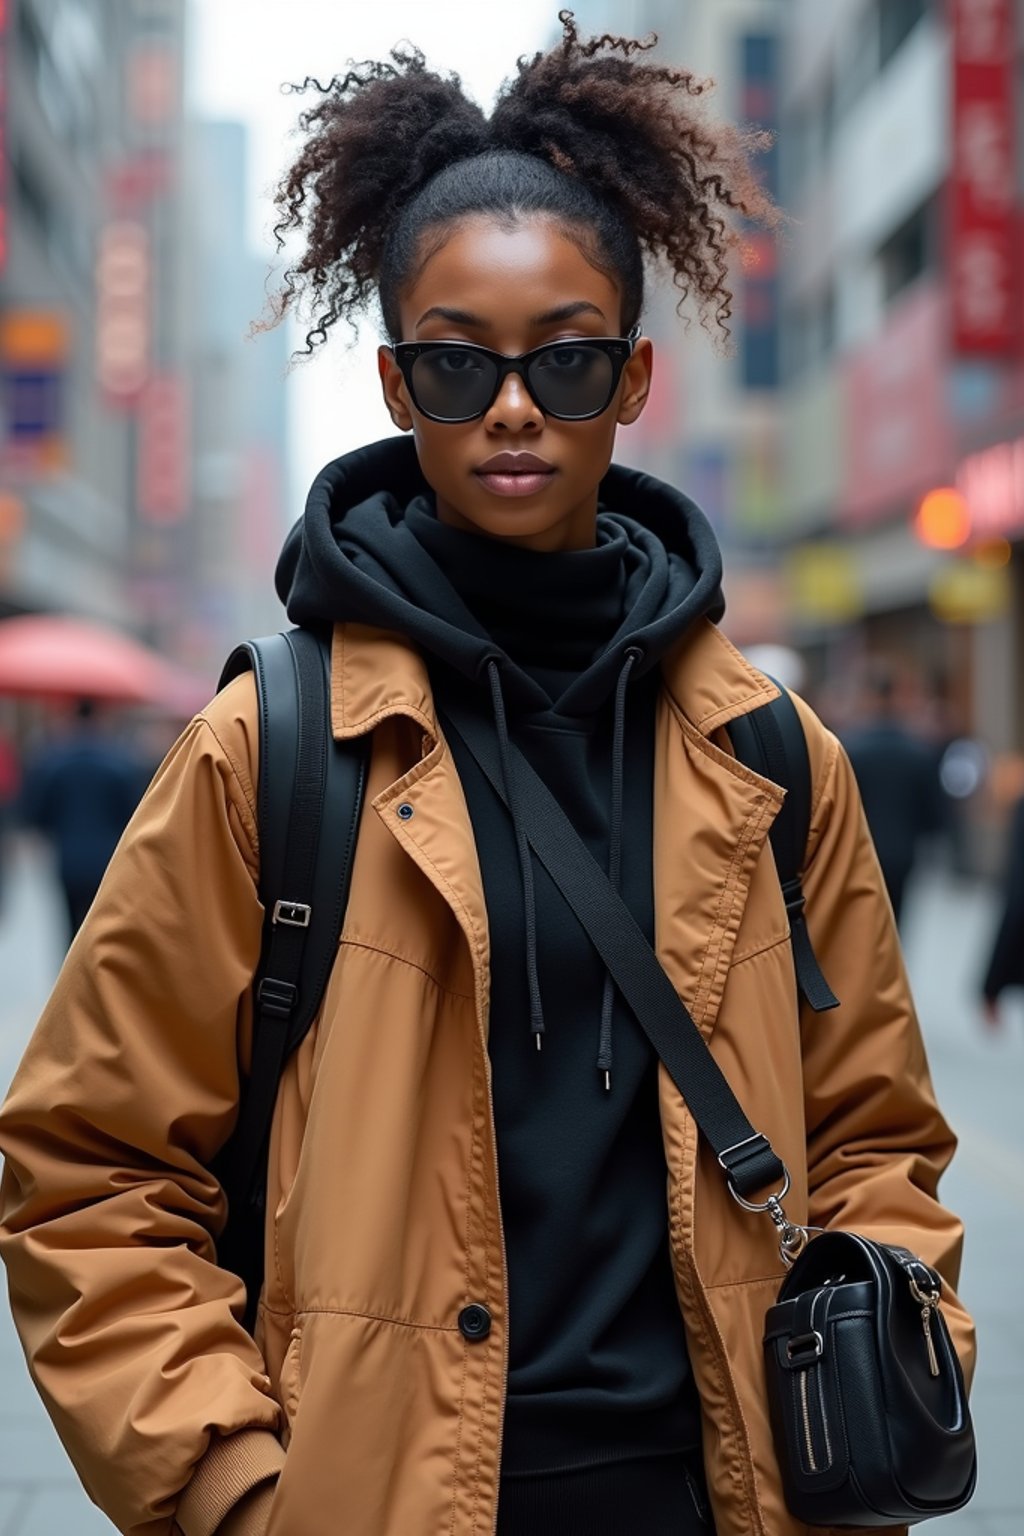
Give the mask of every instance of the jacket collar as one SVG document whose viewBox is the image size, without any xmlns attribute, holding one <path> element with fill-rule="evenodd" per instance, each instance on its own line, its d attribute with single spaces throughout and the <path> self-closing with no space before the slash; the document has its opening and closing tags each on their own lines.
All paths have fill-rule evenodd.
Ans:
<svg viewBox="0 0 1024 1536">
<path fill-rule="evenodd" d="M 435 740 L 439 731 L 426 662 L 415 646 L 396 633 L 348 622 L 334 627 L 332 654 L 332 728 L 335 739 L 350 739 L 369 731 L 387 716 L 401 714 L 415 718 Z M 666 690 L 681 713 L 704 736 L 777 697 L 778 688 L 748 663 L 712 622 L 702 618 L 666 656 L 661 666 Z"/>
</svg>

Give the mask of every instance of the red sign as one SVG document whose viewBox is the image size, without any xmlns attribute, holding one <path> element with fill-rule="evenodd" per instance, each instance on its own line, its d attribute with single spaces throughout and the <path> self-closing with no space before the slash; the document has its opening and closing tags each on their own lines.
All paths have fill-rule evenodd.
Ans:
<svg viewBox="0 0 1024 1536">
<path fill-rule="evenodd" d="M 125 408 L 133 407 L 149 373 L 150 309 L 150 253 L 148 232 L 142 224 L 128 220 L 113 220 L 101 231 L 96 268 L 96 376 L 109 404 Z"/>
<path fill-rule="evenodd" d="M 153 374 L 144 386 L 139 403 L 139 438 L 137 492 L 138 513 L 141 520 L 151 524 L 175 524 L 185 518 L 188 512 L 189 484 L 188 401 L 182 378 L 174 372 L 159 372 Z"/>
<path fill-rule="evenodd" d="M 952 27 L 953 102 L 953 141 L 950 196 L 949 259 L 954 349 L 961 355 L 1002 355 L 1014 348 L 1017 332 L 1017 290 L 1014 259 L 1015 125 L 1013 89 L 1014 49 L 1013 0 L 950 0 Z"/>
<path fill-rule="evenodd" d="M 896 304 L 882 332 L 851 354 L 844 368 L 844 467 L 841 513 L 846 521 L 866 523 L 906 510 L 906 502 L 936 484 L 944 483 L 952 473 L 952 433 L 947 396 L 947 309 L 942 292 L 935 283 L 921 283 Z"/>
<path fill-rule="evenodd" d="M 961 465 L 956 478 L 957 487 L 965 499 L 969 510 L 971 535 L 977 539 L 1019 536 L 1024 530 L 1024 437 L 1012 442 L 1004 442 L 969 456 Z"/>
</svg>

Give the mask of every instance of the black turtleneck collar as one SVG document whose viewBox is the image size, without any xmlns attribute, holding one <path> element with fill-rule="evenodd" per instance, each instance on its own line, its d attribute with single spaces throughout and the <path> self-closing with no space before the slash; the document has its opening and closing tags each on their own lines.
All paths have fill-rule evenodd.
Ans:
<svg viewBox="0 0 1024 1536">
<path fill-rule="evenodd" d="M 599 519 L 597 544 L 589 549 L 565 552 L 541 552 L 507 545 L 488 537 L 441 523 L 428 497 L 417 497 L 406 510 L 406 522 L 421 546 L 428 552 L 486 633 L 510 659 L 546 684 L 550 672 L 568 677 L 581 673 L 610 642 L 622 620 L 626 601 L 628 537 L 623 525 L 603 516 Z"/>
</svg>

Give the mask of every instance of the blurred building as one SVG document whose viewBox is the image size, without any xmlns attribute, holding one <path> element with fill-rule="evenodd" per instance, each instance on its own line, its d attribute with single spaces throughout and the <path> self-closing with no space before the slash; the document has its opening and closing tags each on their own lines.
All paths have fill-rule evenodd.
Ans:
<svg viewBox="0 0 1024 1536">
<path fill-rule="evenodd" d="M 1024 441 L 1024 299 L 1021 287 L 1021 187 L 1016 126 L 1024 81 L 1017 0 L 840 0 L 828 7 L 797 0 L 786 9 L 780 149 L 783 199 L 793 218 L 784 270 L 782 474 L 785 546 L 802 537 L 785 561 L 795 634 L 812 655 L 821 679 L 832 677 L 866 651 L 893 654 L 935 685 L 947 700 L 952 727 L 981 734 L 998 750 L 1023 748 Z"/>
<path fill-rule="evenodd" d="M 628 7 L 588 7 L 586 25 L 661 34 L 661 53 L 716 79 L 715 115 L 776 130 L 776 151 L 760 158 L 761 171 L 788 216 L 777 237 L 747 231 L 732 277 L 734 355 L 718 357 L 696 324 L 681 332 L 663 303 L 653 305 L 648 327 L 661 343 L 655 409 L 635 436 L 622 438 L 625 454 L 682 483 L 711 514 L 727 552 L 728 630 L 742 642 L 785 641 L 800 646 L 819 705 L 837 718 L 869 655 L 890 656 L 938 702 L 936 730 L 980 734 L 997 752 L 1024 751 L 1024 165 L 1019 139 L 1024 117 L 1024 7 L 1016 0 L 692 0 L 679 6 L 636 0 Z"/>
<path fill-rule="evenodd" d="M 197 583 L 191 600 L 188 648 L 198 658 L 227 655 L 240 639 L 279 628 L 284 616 L 273 592 L 273 572 L 286 524 L 287 440 L 285 389 L 290 343 L 285 325 L 262 333 L 252 328 L 268 312 L 268 261 L 253 254 L 246 237 L 247 143 L 245 127 L 233 122 L 200 122 L 191 128 L 189 161 L 194 217 L 189 281 L 189 304 L 194 370 L 193 428 L 194 523 L 198 557 Z"/>
<path fill-rule="evenodd" d="M 144 514 L 164 470 L 157 467 L 155 407 L 161 387 L 184 372 L 180 338 L 182 65 L 183 11 L 181 0 L 6 0 L 0 7 L 0 138 L 0 230 L 0 610 L 67 608 L 127 624 L 141 615 L 134 580 L 158 558 L 143 536 Z"/>
<path fill-rule="evenodd" d="M 268 576 L 278 544 L 284 448 L 284 340 L 276 335 L 247 345 L 247 328 L 264 307 L 263 268 L 245 246 L 245 130 L 227 125 L 189 126 L 184 99 L 185 0 L 0 0 L 0 614 L 35 609 L 78 611 L 130 629 L 169 654 L 212 675 L 235 638 L 277 623 Z"/>
</svg>

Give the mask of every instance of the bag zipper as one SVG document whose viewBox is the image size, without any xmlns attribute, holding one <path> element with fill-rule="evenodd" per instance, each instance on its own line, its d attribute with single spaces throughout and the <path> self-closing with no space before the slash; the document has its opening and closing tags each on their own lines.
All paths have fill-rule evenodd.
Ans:
<svg viewBox="0 0 1024 1536">
<path fill-rule="evenodd" d="M 805 1367 L 798 1372 L 798 1380 L 802 1421 L 809 1472 L 814 1473 L 828 1470 L 832 1464 L 832 1449 L 821 1381 L 820 1367 Z M 811 1383 L 809 1379 L 814 1372 L 818 1412 L 825 1457 L 824 1465 L 819 1466 L 815 1450 L 811 1405 Z"/>
</svg>

